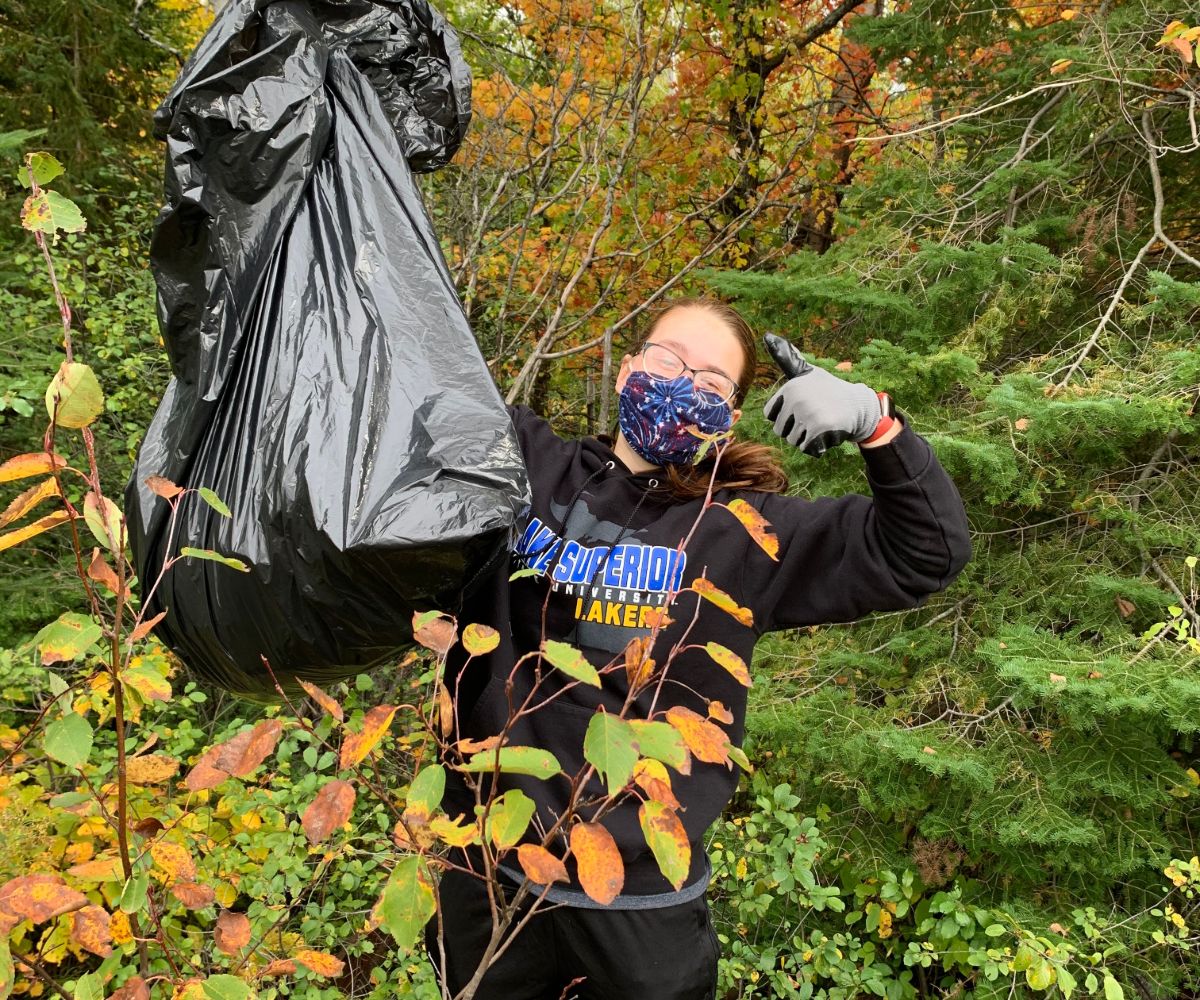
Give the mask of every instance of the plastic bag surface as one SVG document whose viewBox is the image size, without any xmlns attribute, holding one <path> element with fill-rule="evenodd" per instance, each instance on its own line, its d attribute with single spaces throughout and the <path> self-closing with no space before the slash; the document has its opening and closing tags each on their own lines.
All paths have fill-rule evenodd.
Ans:
<svg viewBox="0 0 1200 1000">
<path fill-rule="evenodd" d="M 155 632 L 199 676 L 237 694 L 270 697 L 274 686 L 262 658 L 287 687 L 298 677 L 324 683 L 385 662 L 411 643 L 411 613 L 431 606 L 452 610 L 465 587 L 503 553 L 529 487 L 511 423 L 467 322 L 413 175 L 449 162 L 470 120 L 470 76 L 451 27 L 427 3 L 350 0 L 233 0 L 220 13 L 155 114 L 155 134 L 166 143 L 165 205 L 156 220 L 151 249 L 160 325 L 174 374 L 144 440 L 125 495 L 131 547 L 148 617 L 166 610 Z M 144 484 L 149 475 L 214 491 L 232 511 L 226 518 L 193 492 L 180 497 L 177 514 Z M 163 560 L 186 545 L 242 559 L 249 573 L 203 558 L 183 557 L 162 574 Z"/>
</svg>

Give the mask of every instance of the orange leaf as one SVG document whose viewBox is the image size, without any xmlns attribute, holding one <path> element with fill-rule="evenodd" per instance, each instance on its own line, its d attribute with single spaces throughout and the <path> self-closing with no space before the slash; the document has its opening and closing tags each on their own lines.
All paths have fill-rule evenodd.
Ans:
<svg viewBox="0 0 1200 1000">
<path fill-rule="evenodd" d="M 576 860 L 580 883 L 586 894 L 595 901 L 606 905 L 616 898 L 624 884 L 624 866 L 616 843 L 610 832 L 602 824 L 581 822 L 572 826 L 570 834 L 570 846 Z"/>
<path fill-rule="evenodd" d="M 356 797 L 355 787 L 345 780 L 333 779 L 325 784 L 304 812 L 301 825 L 311 845 L 326 839 L 338 828 L 347 822 L 351 815 Z"/>
<path fill-rule="evenodd" d="M 216 762 L 217 767 L 236 777 L 246 777 L 259 767 L 264 760 L 275 750 L 283 728 L 283 722 L 278 719 L 269 719 L 259 723 L 249 730 L 240 733 L 222 744 Z"/>
<path fill-rule="evenodd" d="M 109 913 L 98 905 L 88 905 L 74 912 L 72 916 L 71 940 L 86 951 L 104 958 L 108 957 L 112 951 L 112 937 L 109 925 Z"/>
<path fill-rule="evenodd" d="M 221 751 L 221 746 L 214 746 L 205 751 L 193 766 L 184 781 L 185 788 L 193 792 L 215 788 L 231 776 L 228 773 L 215 765 Z"/>
<path fill-rule="evenodd" d="M 68 869 L 68 873 L 77 879 L 100 882 L 124 880 L 119 857 L 108 857 L 94 859 L 74 866 Z"/>
<path fill-rule="evenodd" d="M 301 950 L 294 954 L 295 960 L 316 974 L 326 977 L 335 977 L 340 975 L 344 968 L 344 963 L 335 957 L 326 953 L 308 950 Z"/>
<path fill-rule="evenodd" d="M 0 516 L 0 528 L 7 525 L 18 519 L 47 497 L 59 495 L 57 483 L 52 477 L 29 488 L 15 498 Z"/>
<path fill-rule="evenodd" d="M 172 893 L 188 910 L 195 910 L 202 909 L 212 904 L 215 899 L 215 891 L 210 887 L 196 882 L 184 881 L 175 883 L 171 888 Z"/>
<path fill-rule="evenodd" d="M 217 948 L 227 955 L 236 956 L 249 942 L 251 935 L 251 926 L 247 917 L 243 914 L 225 910 L 220 913 L 214 931 L 214 938 Z"/>
<path fill-rule="evenodd" d="M 172 881 L 190 881 L 195 878 L 196 870 L 195 864 L 189 852 L 182 845 L 165 841 L 157 841 L 150 845 L 150 854 L 156 864 L 168 873 Z"/>
<path fill-rule="evenodd" d="M 533 882 L 540 885 L 548 885 L 555 881 L 570 881 L 564 862 L 539 845 L 525 843 L 517 846 L 518 860 L 527 877 Z"/>
<path fill-rule="evenodd" d="M 0 467 L 0 483 L 8 482 L 37 475 L 47 474 L 57 469 L 65 468 L 67 463 L 62 456 L 45 452 L 36 452 L 16 456 L 4 462 Z"/>
<path fill-rule="evenodd" d="M 381 740 L 388 730 L 397 710 L 395 706 L 382 705 L 371 708 L 365 715 L 361 732 L 347 735 L 343 742 L 340 756 L 339 769 L 344 770 L 355 766 L 362 761 Z"/>
<path fill-rule="evenodd" d="M 296 972 L 296 962 L 291 959 L 277 959 L 272 961 L 258 974 L 263 977 L 275 977 L 293 974 Z"/>
<path fill-rule="evenodd" d="M 65 511 L 56 511 L 18 529 L 0 535 L 0 551 L 10 548 L 28 539 L 46 531 L 70 519 L 71 515 Z"/>
<path fill-rule="evenodd" d="M 624 652 L 628 685 L 631 691 L 635 693 L 649 682 L 655 668 L 655 661 L 647 656 L 651 646 L 652 636 L 634 637 L 627 645 Z"/>
<path fill-rule="evenodd" d="M 733 715 L 720 700 L 712 700 L 708 706 L 708 717 L 726 724 L 731 724 L 734 719 Z"/>
<path fill-rule="evenodd" d="M 130 637 L 132 642 L 139 641 L 147 636 L 153 629 L 166 615 L 167 611 L 165 610 L 160 612 L 150 619 L 140 622 L 136 627 Z"/>
<path fill-rule="evenodd" d="M 178 771 L 179 763 L 177 759 L 163 754 L 154 754 L 128 758 L 126 762 L 126 774 L 127 780 L 135 784 L 152 784 L 165 781 L 174 775 Z"/>
<path fill-rule="evenodd" d="M 728 613 L 744 626 L 749 627 L 753 626 L 753 617 L 751 611 L 737 604 L 732 597 L 705 578 L 697 578 L 692 583 L 689 588 L 711 602 L 719 608 Z"/>
<path fill-rule="evenodd" d="M 87 571 L 88 578 L 101 584 L 113 594 L 117 594 L 120 589 L 120 584 L 116 573 L 109 565 L 98 547 L 94 547 L 91 561 Z"/>
<path fill-rule="evenodd" d="M 728 750 L 730 743 L 728 737 L 722 730 L 690 709 L 682 706 L 673 706 L 666 711 L 666 719 L 682 736 L 689 749 L 699 760 L 711 763 L 724 763 L 729 767 Z"/>
<path fill-rule="evenodd" d="M 456 640 L 456 630 L 453 621 L 437 612 L 414 613 L 412 625 L 414 638 L 419 644 L 436 653 L 439 657 L 444 656 Z"/>
<path fill-rule="evenodd" d="M 779 542 L 769 523 L 758 510 L 746 501 L 740 498 L 732 500 L 724 506 L 737 518 L 752 538 L 772 560 L 778 561 Z"/>
<path fill-rule="evenodd" d="M 1057 75 L 1067 70 L 1072 64 L 1074 60 L 1066 59 L 1057 59 L 1051 65 L 1049 71 L 1052 75 Z"/>
<path fill-rule="evenodd" d="M 145 483 L 149 489 L 157 495 L 165 499 L 171 499 L 181 493 L 183 489 L 168 479 L 161 476 L 153 475 L 146 478 Z"/>
<path fill-rule="evenodd" d="M 454 722 L 453 705 L 450 694 L 444 684 L 439 681 L 436 686 L 436 693 L 437 715 L 440 733 L 443 738 L 450 735 Z"/>
<path fill-rule="evenodd" d="M 0 888 L 0 924 L 5 913 L 19 919 L 26 919 L 36 924 L 87 905 L 89 901 L 83 894 L 69 887 L 58 874 L 39 873 L 14 878 Z"/>
<path fill-rule="evenodd" d="M 314 684 L 300 679 L 300 685 L 306 693 L 311 698 L 328 714 L 340 722 L 344 721 L 344 711 L 339 702 Z"/>
<path fill-rule="evenodd" d="M 150 1000 L 150 993 L 147 983 L 139 976 L 131 976 L 121 987 L 111 994 L 109 1000 Z"/>
<path fill-rule="evenodd" d="M 1132 602 L 1119 596 L 1115 600 L 1118 611 L 1122 618 L 1129 618 L 1136 610 L 1136 605 Z"/>
<path fill-rule="evenodd" d="M 469 738 L 460 739 L 454 746 L 462 755 L 471 755 L 498 747 L 501 742 L 500 735 L 488 737 L 482 740 L 476 740 Z"/>
<path fill-rule="evenodd" d="M 663 763 L 650 758 L 643 758 L 636 763 L 634 769 L 634 782 L 645 791 L 648 797 L 676 809 L 680 808 L 680 804 L 674 795 L 671 788 L 669 776 Z"/>
<path fill-rule="evenodd" d="M 746 687 L 750 687 L 753 683 L 747 666 L 742 658 L 724 646 L 710 641 L 705 647 L 710 657 L 726 670 L 741 684 Z"/>
</svg>

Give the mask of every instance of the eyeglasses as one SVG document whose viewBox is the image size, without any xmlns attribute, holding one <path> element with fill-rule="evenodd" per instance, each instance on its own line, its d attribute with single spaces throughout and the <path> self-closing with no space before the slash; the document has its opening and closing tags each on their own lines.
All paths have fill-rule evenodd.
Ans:
<svg viewBox="0 0 1200 1000">
<path fill-rule="evenodd" d="M 730 403 L 737 392 L 737 385 L 728 375 L 709 369 L 695 369 L 690 367 L 673 351 L 663 345 L 651 342 L 644 344 L 641 350 L 643 368 L 651 378 L 657 381 L 671 381 L 686 372 L 690 373 L 697 392 L 710 403 Z"/>
</svg>

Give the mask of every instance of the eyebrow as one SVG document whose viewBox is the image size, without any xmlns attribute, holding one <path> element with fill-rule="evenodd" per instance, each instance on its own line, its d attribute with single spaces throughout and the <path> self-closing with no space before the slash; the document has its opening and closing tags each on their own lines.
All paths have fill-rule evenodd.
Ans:
<svg viewBox="0 0 1200 1000">
<path fill-rule="evenodd" d="M 664 339 L 656 342 L 652 341 L 648 341 L 648 343 L 657 343 L 670 348 L 681 349 L 685 346 L 676 340 L 664 338 Z M 733 381 L 737 381 L 720 367 L 712 367 L 704 370 L 708 370 L 716 372 L 723 375 Z"/>
</svg>

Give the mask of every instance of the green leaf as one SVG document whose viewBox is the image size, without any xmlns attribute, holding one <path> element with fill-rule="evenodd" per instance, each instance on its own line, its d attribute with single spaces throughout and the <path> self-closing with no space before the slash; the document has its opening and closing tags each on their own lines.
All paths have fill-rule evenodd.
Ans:
<svg viewBox="0 0 1200 1000">
<path fill-rule="evenodd" d="M 101 978 L 97 973 L 93 972 L 80 976 L 73 991 L 73 1000 L 103 1000 L 104 990 Z"/>
<path fill-rule="evenodd" d="M 1057 967 L 1057 983 L 1065 998 L 1069 1000 L 1077 985 L 1077 982 L 1065 965 Z"/>
<path fill-rule="evenodd" d="M 1005 933 L 1005 927 L 1001 924 L 997 923 L 993 923 L 984 928 L 984 933 L 990 937 L 998 937 Z"/>
<path fill-rule="evenodd" d="M 180 549 L 180 555 L 218 562 L 242 572 L 249 572 L 249 567 L 241 560 L 234 557 L 225 556 L 212 550 L 185 546 Z"/>
<path fill-rule="evenodd" d="M 499 759 L 499 768 L 500 772 L 523 774 L 537 778 L 546 779 L 560 773 L 562 769 L 556 757 L 548 751 L 537 748 L 524 746 L 507 746 L 475 753 L 465 764 L 457 765 L 457 769 L 466 772 L 491 772 L 496 765 L 497 755 Z"/>
<path fill-rule="evenodd" d="M 411 951 L 419 938 L 427 921 L 435 913 L 435 901 L 433 891 L 420 868 L 421 859 L 414 854 L 401 859 L 395 867 L 383 891 L 378 907 L 382 927 L 394 938 L 402 951 Z"/>
<path fill-rule="evenodd" d="M 486 833 L 497 847 L 502 849 L 511 847 L 517 844 L 529 825 L 536 807 L 535 802 L 519 789 L 510 789 L 497 799 L 489 809 Z"/>
<path fill-rule="evenodd" d="M 438 764 L 424 767 L 416 776 L 410 786 L 406 802 L 407 809 L 415 805 L 429 815 L 440 805 L 445 790 L 446 775 L 443 765 Z"/>
<path fill-rule="evenodd" d="M 231 513 L 228 507 L 214 491 L 206 487 L 200 487 L 198 491 L 200 495 L 211 508 L 223 516 L 230 517 Z"/>
<path fill-rule="evenodd" d="M 64 361 L 47 387 L 45 398 L 48 415 L 61 427 L 79 429 L 92 423 L 104 409 L 104 397 L 99 383 L 93 370 L 86 364 Z"/>
<path fill-rule="evenodd" d="M 73 711 L 45 727 L 44 746 L 47 755 L 57 761 L 70 767 L 79 768 L 86 762 L 91 752 L 93 743 L 93 730 L 88 721 Z"/>
<path fill-rule="evenodd" d="M 1025 970 L 1027 982 L 1032 989 L 1039 991 L 1046 991 L 1054 982 L 1056 977 L 1054 966 L 1049 962 L 1043 959 L 1032 964 Z"/>
<path fill-rule="evenodd" d="M 554 640 L 546 640 L 543 644 L 542 654 L 550 664 L 573 678 L 594 687 L 600 688 L 601 682 L 595 667 L 583 656 L 582 652 L 568 644 Z"/>
<path fill-rule="evenodd" d="M 512 573 L 509 577 L 509 582 L 528 577 L 534 577 L 543 575 L 543 571 L 535 568 L 523 568 Z"/>
<path fill-rule="evenodd" d="M 1098 986 L 1098 981 L 1094 973 L 1089 972 L 1085 980 L 1085 989 L 1087 993 L 1091 994 L 1095 992 Z"/>
<path fill-rule="evenodd" d="M 118 551 L 118 541 L 127 540 L 127 534 L 122 527 L 123 516 L 118 506 L 108 498 L 89 491 L 85 498 L 84 511 L 84 519 L 94 538 L 102 545 L 111 551 Z"/>
<path fill-rule="evenodd" d="M 207 1000 L 250 1000 L 254 995 L 248 984 L 236 976 L 225 974 L 219 974 L 208 977 L 202 984 L 204 994 Z"/>
<path fill-rule="evenodd" d="M 1106 971 L 1104 975 L 1103 987 L 1106 1000 L 1124 1000 L 1124 992 L 1121 985 L 1111 974 Z"/>
<path fill-rule="evenodd" d="M 0 1000 L 6 1000 L 11 994 L 15 979 L 15 971 L 9 945 L 8 935 L 0 935 Z"/>
<path fill-rule="evenodd" d="M 64 173 L 64 169 L 60 162 L 52 155 L 43 151 L 28 153 L 18 172 L 18 178 L 22 186 L 28 190 L 31 186 L 29 179 L 29 168 L 32 168 L 34 179 L 38 187 L 43 187 Z"/>
<path fill-rule="evenodd" d="M 740 766 L 746 773 L 753 773 L 754 769 L 747 756 L 742 748 L 730 745 L 727 749 L 727 753 L 730 759 Z"/>
<path fill-rule="evenodd" d="M 629 722 L 607 712 L 599 711 L 589 721 L 583 745 L 584 757 L 604 776 L 610 795 L 615 795 L 631 780 L 634 767 L 639 756 L 635 733 Z"/>
<path fill-rule="evenodd" d="M 21 129 L 0 133 L 0 154 L 6 153 L 19 148 L 27 142 L 45 135 L 48 130 L 43 128 L 33 130 Z"/>
<path fill-rule="evenodd" d="M 142 911 L 146 905 L 149 880 L 149 872 L 144 872 L 134 875 L 125 882 L 118 904 L 121 910 L 128 914 L 136 913 Z"/>
<path fill-rule="evenodd" d="M 21 215 L 21 221 L 24 228 L 33 232 L 41 232 L 52 236 L 56 240 L 58 231 L 71 232 L 83 232 L 86 228 L 86 222 L 77 205 L 69 199 L 53 190 L 44 190 L 35 196 L 31 194 L 24 204 Z"/>
<path fill-rule="evenodd" d="M 642 755 L 658 760 L 682 773 L 688 766 L 689 757 L 686 745 L 680 733 L 676 728 L 665 722 L 633 719 L 629 722 Z"/>
<path fill-rule="evenodd" d="M 67 612 L 40 630 L 34 638 L 34 644 L 38 648 L 43 665 L 74 660 L 82 655 L 104 635 L 101 626 L 88 616 L 73 612 Z"/>
<path fill-rule="evenodd" d="M 677 889 L 681 887 L 690 869 L 691 851 L 686 832 L 675 811 L 659 801 L 647 800 L 639 808 L 639 824 L 664 877 Z"/>
</svg>

